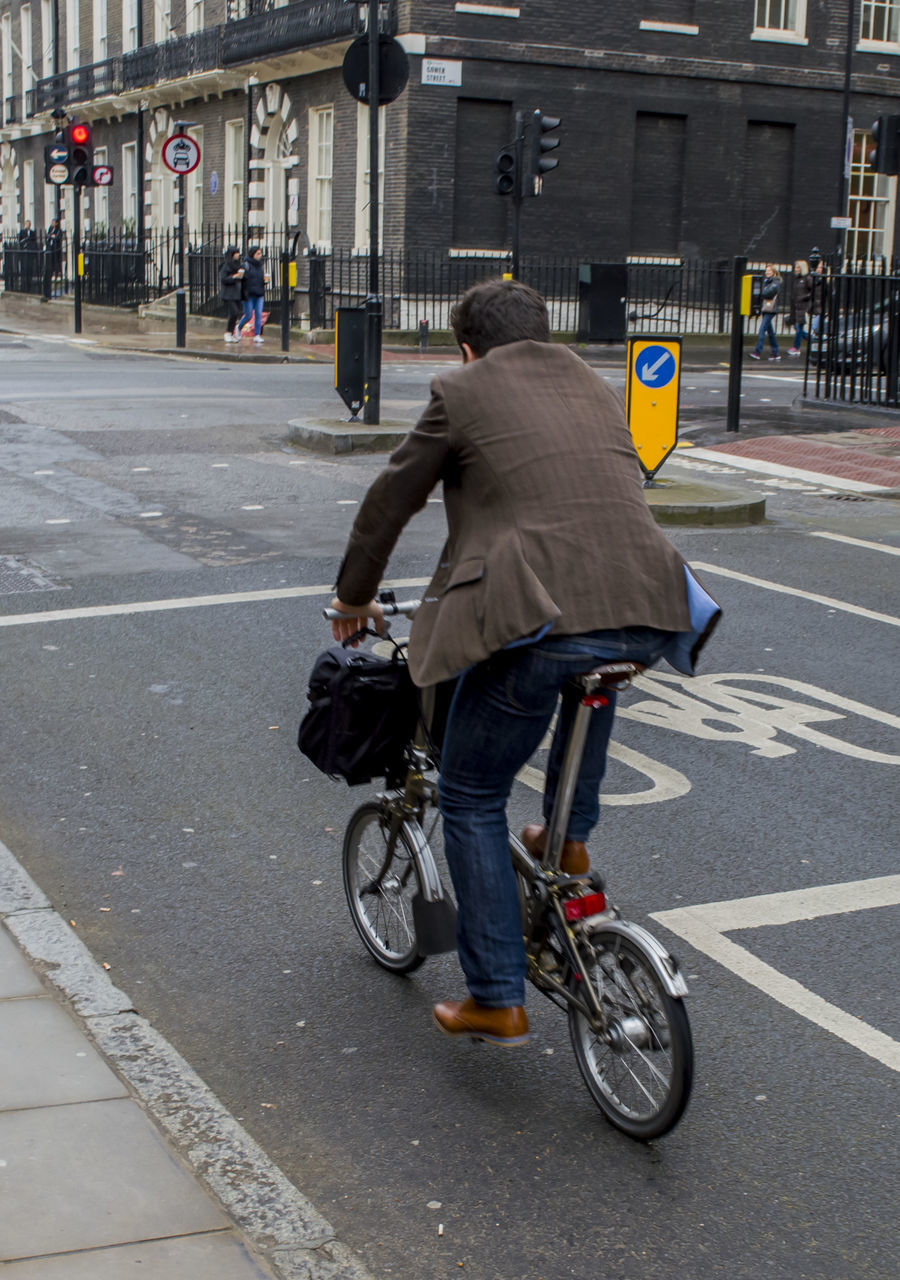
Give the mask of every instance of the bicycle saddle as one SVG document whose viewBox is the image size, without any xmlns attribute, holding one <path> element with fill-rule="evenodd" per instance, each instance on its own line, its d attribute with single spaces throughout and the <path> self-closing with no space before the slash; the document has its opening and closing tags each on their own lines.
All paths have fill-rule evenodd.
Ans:
<svg viewBox="0 0 900 1280">
<path fill-rule="evenodd" d="M 635 677 L 640 674 L 646 669 L 646 665 L 638 662 L 623 662 L 602 663 L 578 678 L 582 681 L 590 681 L 594 687 L 609 688 L 614 690 L 627 688 Z"/>
</svg>

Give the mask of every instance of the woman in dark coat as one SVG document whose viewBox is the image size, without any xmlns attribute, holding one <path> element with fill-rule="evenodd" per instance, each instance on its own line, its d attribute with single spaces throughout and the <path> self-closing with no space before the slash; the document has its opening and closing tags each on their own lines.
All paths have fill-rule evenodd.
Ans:
<svg viewBox="0 0 900 1280">
<path fill-rule="evenodd" d="M 262 332 L 262 316 L 266 279 L 263 264 L 263 249 L 259 246 L 250 246 L 248 257 L 244 260 L 243 299 L 243 314 L 235 332 L 236 336 L 242 336 L 252 317 L 254 323 L 254 343 L 263 343 Z"/>
<path fill-rule="evenodd" d="M 811 309 L 813 290 L 813 281 L 808 262 L 804 260 L 797 260 L 794 264 L 789 321 L 795 331 L 794 342 L 787 353 L 791 356 L 799 356 L 801 352 L 801 342 L 809 338 L 805 328 L 806 318 Z"/>
<path fill-rule="evenodd" d="M 230 245 L 226 250 L 219 274 L 220 296 L 226 304 L 227 312 L 227 328 L 223 338 L 227 342 L 239 341 L 239 337 L 234 333 L 236 323 L 243 310 L 242 297 L 242 284 L 244 273 L 239 248 Z"/>
</svg>

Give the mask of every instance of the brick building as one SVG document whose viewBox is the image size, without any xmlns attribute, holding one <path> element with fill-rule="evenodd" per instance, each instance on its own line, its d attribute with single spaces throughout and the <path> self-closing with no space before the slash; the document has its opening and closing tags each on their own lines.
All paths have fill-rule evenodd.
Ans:
<svg viewBox="0 0 900 1280">
<path fill-rule="evenodd" d="M 387 245 L 450 250 L 497 250 L 510 246 L 511 203 L 494 192 L 496 153 L 513 138 L 515 113 L 539 108 L 561 118 L 559 168 L 546 178 L 542 198 L 525 202 L 522 250 L 609 259 L 631 255 L 776 258 L 785 261 L 836 241 L 831 216 L 849 213 L 848 251 L 854 256 L 897 252 L 895 179 L 876 176 L 865 165 L 867 128 L 900 98 L 900 0 L 637 0 L 616 4 L 570 0 L 520 0 L 516 3 L 391 0 L 382 5 L 384 29 L 396 32 L 410 57 L 407 91 L 384 111 L 384 234 Z M 92 124 L 96 159 L 114 166 L 114 184 L 85 194 L 86 227 L 127 224 L 137 229 L 172 226 L 176 183 L 160 159 L 163 141 L 181 121 L 202 146 L 202 164 L 186 181 L 186 220 L 193 231 L 206 222 L 294 227 L 319 247 L 365 248 L 368 236 L 368 112 L 347 94 L 340 71 L 345 50 L 364 28 L 365 5 L 337 0 L 0 0 L 0 224 L 6 236 L 29 218 L 38 229 L 47 225 L 61 197 L 63 218 L 70 218 L 72 191 L 45 185 L 43 155 L 55 107 Z M 854 121 L 844 178 L 845 107 Z"/>
</svg>

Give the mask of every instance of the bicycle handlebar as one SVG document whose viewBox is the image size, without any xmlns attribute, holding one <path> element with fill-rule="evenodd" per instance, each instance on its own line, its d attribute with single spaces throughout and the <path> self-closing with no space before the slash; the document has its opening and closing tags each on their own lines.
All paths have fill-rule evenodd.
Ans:
<svg viewBox="0 0 900 1280">
<path fill-rule="evenodd" d="M 421 604 L 421 600 L 409 600 L 400 602 L 384 603 L 379 602 L 383 615 L 387 618 L 402 615 L 412 618 Z M 355 615 L 345 613 L 331 608 L 325 608 L 322 615 L 328 620 L 339 620 Z"/>
</svg>

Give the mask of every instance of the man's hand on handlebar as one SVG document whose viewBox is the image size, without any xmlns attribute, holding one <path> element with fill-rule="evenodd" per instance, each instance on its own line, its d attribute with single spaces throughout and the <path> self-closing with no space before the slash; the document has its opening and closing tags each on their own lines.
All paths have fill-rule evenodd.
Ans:
<svg viewBox="0 0 900 1280">
<path fill-rule="evenodd" d="M 359 643 L 359 633 L 364 631 L 370 625 L 379 633 L 383 632 L 384 614 L 379 603 L 374 600 L 363 606 L 354 606 L 346 604 L 335 597 L 331 603 L 331 608 L 345 616 L 338 619 L 331 618 L 332 635 L 335 641 L 342 643 L 349 642 L 351 647 L 357 647 Z"/>
</svg>

